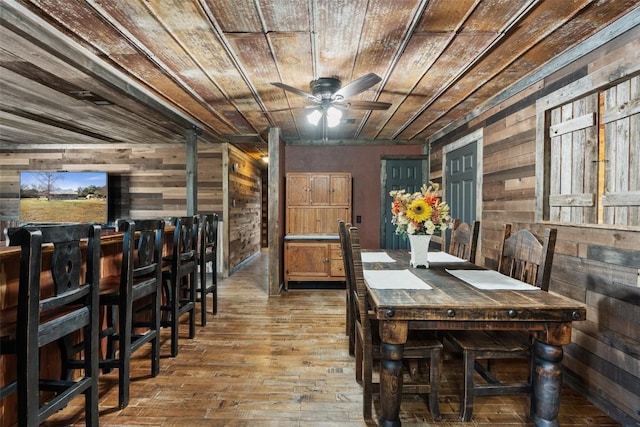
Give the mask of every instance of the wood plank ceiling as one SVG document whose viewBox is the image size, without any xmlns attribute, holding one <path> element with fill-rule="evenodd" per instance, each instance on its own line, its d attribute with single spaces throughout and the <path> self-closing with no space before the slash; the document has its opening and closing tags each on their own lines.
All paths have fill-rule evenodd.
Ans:
<svg viewBox="0 0 640 427">
<path fill-rule="evenodd" d="M 4 144 L 76 143 L 91 144 L 119 143 L 152 144 L 157 140 L 184 141 L 185 128 L 201 129 L 204 141 L 231 142 L 257 157 L 267 152 L 265 135 L 269 127 L 280 127 L 286 143 L 355 143 L 420 143 L 483 105 L 540 66 L 640 6 L 638 0 L 188 0 L 3 0 L 0 12 L 0 141 Z M 341 123 L 323 135 L 321 126 L 311 126 L 306 119 L 308 99 L 270 84 L 277 81 L 310 93 L 310 82 L 321 77 L 336 77 L 345 84 L 368 73 L 376 73 L 382 81 L 356 96 L 352 100 L 390 102 L 389 110 L 346 110 Z"/>
</svg>

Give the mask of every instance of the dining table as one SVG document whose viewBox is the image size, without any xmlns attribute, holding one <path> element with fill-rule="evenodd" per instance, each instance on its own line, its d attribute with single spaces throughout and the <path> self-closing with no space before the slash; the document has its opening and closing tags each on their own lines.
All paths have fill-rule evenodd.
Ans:
<svg viewBox="0 0 640 427">
<path fill-rule="evenodd" d="M 553 292 L 545 291 L 443 252 L 429 252 L 428 268 L 412 268 L 408 249 L 394 250 L 362 251 L 363 268 L 371 308 L 379 322 L 379 333 L 381 340 L 380 383 L 380 410 L 379 425 L 384 426 L 401 426 L 399 414 L 402 392 L 402 363 L 403 349 L 409 330 L 430 330 L 434 331 L 463 330 L 487 331 L 491 330 L 528 331 L 535 340 L 531 400 L 533 421 L 536 426 L 557 426 L 562 378 L 563 345 L 571 343 L 572 322 L 586 319 L 586 305 Z"/>
</svg>

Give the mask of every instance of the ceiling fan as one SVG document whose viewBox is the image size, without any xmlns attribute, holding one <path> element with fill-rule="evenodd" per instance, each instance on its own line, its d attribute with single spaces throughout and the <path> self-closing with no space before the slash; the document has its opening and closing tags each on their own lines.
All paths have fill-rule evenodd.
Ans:
<svg viewBox="0 0 640 427">
<path fill-rule="evenodd" d="M 307 117 L 310 122 L 316 126 L 324 116 L 324 124 L 329 127 L 334 127 L 338 125 L 342 116 L 342 110 L 350 109 L 359 110 L 387 110 L 392 104 L 384 102 L 348 100 L 352 97 L 365 91 L 381 81 L 380 77 L 373 73 L 369 73 L 342 86 L 340 79 L 329 77 L 323 77 L 310 82 L 311 94 L 299 89 L 276 81 L 270 84 L 305 98 L 313 104 L 302 108 L 313 110 Z M 299 108 L 287 108 L 279 110 L 272 110 L 271 112 L 294 110 Z"/>
</svg>

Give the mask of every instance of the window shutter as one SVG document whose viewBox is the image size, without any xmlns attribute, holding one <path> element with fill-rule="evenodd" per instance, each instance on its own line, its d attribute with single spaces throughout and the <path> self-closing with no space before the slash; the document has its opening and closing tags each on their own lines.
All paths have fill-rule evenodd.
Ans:
<svg viewBox="0 0 640 427">
<path fill-rule="evenodd" d="M 550 191 L 549 195 L 550 221 L 578 223 L 597 223 L 597 212 L 598 128 L 598 94 L 592 94 L 561 106 L 552 110 L 549 132 L 551 148 Z"/>
<path fill-rule="evenodd" d="M 604 108 L 603 115 L 605 148 L 604 153 L 604 191 L 602 199 L 603 211 L 603 220 L 604 224 L 629 225 L 640 225 L 640 171 L 637 166 L 640 153 L 640 76 L 636 76 L 606 90 L 604 97 Z"/>
</svg>

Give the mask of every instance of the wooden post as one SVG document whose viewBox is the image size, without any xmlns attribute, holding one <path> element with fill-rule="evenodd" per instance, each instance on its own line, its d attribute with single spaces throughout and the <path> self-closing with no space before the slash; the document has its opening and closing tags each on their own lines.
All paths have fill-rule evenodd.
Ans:
<svg viewBox="0 0 640 427">
<path fill-rule="evenodd" d="M 268 139 L 269 153 L 268 188 L 268 241 L 269 263 L 269 296 L 275 295 L 279 294 L 283 276 L 282 253 L 283 255 L 283 231 L 278 224 L 284 224 L 284 216 L 280 200 L 281 195 L 284 195 L 284 188 L 282 176 L 284 176 L 284 170 L 280 170 L 284 164 L 284 159 L 280 159 L 280 146 L 281 144 L 279 128 L 270 128 Z"/>
<path fill-rule="evenodd" d="M 187 209 L 186 215 L 193 215 L 197 213 L 197 143 L 197 136 L 202 132 L 194 126 L 192 128 L 188 129 L 185 136 L 186 142 L 186 187 L 187 193 L 186 195 Z"/>
</svg>

